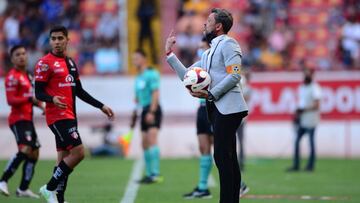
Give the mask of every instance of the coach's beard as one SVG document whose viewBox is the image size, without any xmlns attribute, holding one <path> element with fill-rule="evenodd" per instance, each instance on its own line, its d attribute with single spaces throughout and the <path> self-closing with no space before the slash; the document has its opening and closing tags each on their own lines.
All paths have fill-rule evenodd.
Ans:
<svg viewBox="0 0 360 203">
<path fill-rule="evenodd" d="M 208 33 L 206 31 L 205 34 L 205 38 L 209 45 L 210 43 L 211 45 L 211 41 L 218 36 L 216 34 L 214 31 L 212 31 Z"/>
</svg>

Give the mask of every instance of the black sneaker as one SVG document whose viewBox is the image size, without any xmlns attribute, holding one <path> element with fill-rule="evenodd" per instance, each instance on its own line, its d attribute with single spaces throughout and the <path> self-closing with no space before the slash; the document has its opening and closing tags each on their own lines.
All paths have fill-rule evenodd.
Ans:
<svg viewBox="0 0 360 203">
<path fill-rule="evenodd" d="M 247 187 L 247 185 L 243 182 L 241 182 L 240 191 L 240 197 L 242 197 L 251 190 L 249 189 L 251 188 Z"/>
<path fill-rule="evenodd" d="M 151 184 L 155 182 L 152 177 L 146 176 L 145 175 L 142 179 L 137 181 L 138 183 L 143 184 Z"/>
<path fill-rule="evenodd" d="M 203 199 L 208 199 L 212 198 L 212 196 L 209 190 L 208 189 L 204 190 L 201 190 L 197 187 L 191 192 L 183 195 L 183 198 L 188 199 L 200 198 Z"/>
<path fill-rule="evenodd" d="M 159 175 L 154 175 L 150 176 L 145 176 L 140 180 L 137 182 L 141 184 L 145 184 L 160 183 L 164 181 L 164 180 L 163 176 Z"/>
</svg>

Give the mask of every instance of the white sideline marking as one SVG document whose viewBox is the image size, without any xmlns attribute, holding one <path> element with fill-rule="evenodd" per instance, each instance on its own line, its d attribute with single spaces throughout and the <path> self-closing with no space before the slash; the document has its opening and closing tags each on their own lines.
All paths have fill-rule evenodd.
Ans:
<svg viewBox="0 0 360 203">
<path fill-rule="evenodd" d="M 134 203 L 136 198 L 139 185 L 137 182 L 141 177 L 144 165 L 144 163 L 142 159 L 139 159 L 135 161 L 132 171 L 131 176 L 129 180 L 127 185 L 126 190 L 123 197 L 120 202 L 121 203 Z"/>
<path fill-rule="evenodd" d="M 216 187 L 216 185 L 217 185 L 213 175 L 212 176 L 211 172 L 208 178 L 208 186 L 211 187 Z"/>
</svg>

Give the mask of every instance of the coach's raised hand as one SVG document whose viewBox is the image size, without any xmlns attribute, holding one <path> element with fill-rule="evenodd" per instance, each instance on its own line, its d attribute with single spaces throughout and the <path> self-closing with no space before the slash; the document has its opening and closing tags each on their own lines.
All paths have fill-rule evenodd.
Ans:
<svg viewBox="0 0 360 203">
<path fill-rule="evenodd" d="M 176 43 L 176 39 L 175 32 L 172 30 L 169 35 L 167 39 L 166 40 L 165 49 L 166 55 L 170 55 L 168 54 L 172 53 L 173 49 L 173 45 Z"/>
</svg>

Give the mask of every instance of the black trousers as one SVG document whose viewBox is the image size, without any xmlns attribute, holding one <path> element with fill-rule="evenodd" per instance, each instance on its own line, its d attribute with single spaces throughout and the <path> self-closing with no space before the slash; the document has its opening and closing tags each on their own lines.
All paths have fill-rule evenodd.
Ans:
<svg viewBox="0 0 360 203">
<path fill-rule="evenodd" d="M 239 203 L 239 196 L 241 177 L 240 171 L 237 158 L 236 149 L 236 131 L 240 124 L 243 118 L 247 115 L 247 111 L 232 114 L 224 115 L 220 113 L 213 102 L 207 102 L 207 107 L 209 119 L 213 127 L 214 133 L 214 157 L 215 163 L 218 169 L 220 182 L 220 203 Z"/>
</svg>

